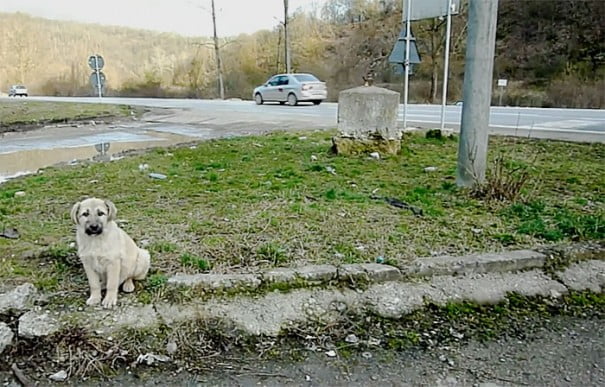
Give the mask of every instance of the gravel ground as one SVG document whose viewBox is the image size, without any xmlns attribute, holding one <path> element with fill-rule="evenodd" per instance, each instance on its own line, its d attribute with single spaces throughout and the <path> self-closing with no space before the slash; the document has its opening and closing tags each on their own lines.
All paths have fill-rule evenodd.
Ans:
<svg viewBox="0 0 605 387">
<path fill-rule="evenodd" d="M 529 326 L 525 338 L 504 338 L 484 343 L 474 340 L 458 346 L 442 347 L 429 351 L 420 349 L 402 352 L 379 350 L 370 353 L 356 354 L 346 358 L 336 357 L 331 358 L 323 353 L 315 353 L 300 361 L 259 361 L 253 358 L 243 361 L 214 363 L 215 371 L 197 374 L 185 373 L 150 373 L 145 376 L 120 375 L 108 382 L 73 383 L 80 386 L 194 386 L 202 385 L 223 386 L 419 386 L 605 386 L 605 325 L 603 320 L 595 320 L 558 317 L 543 321 L 543 326 Z"/>
</svg>

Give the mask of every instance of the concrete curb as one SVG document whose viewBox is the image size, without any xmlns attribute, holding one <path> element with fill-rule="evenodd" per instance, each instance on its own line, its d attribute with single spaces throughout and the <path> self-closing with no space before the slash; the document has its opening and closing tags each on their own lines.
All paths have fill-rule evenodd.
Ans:
<svg viewBox="0 0 605 387">
<path fill-rule="evenodd" d="M 269 288 L 254 295 L 217 296 L 206 300 L 195 300 L 180 304 L 172 304 L 164 301 L 151 305 L 123 305 L 115 310 L 104 310 L 100 308 L 54 311 L 36 307 L 19 316 L 18 337 L 33 339 L 51 335 L 66 327 L 78 326 L 93 334 L 110 334 L 126 329 L 152 329 L 162 326 L 173 328 L 180 324 L 203 320 L 220 321 L 223 326 L 235 327 L 244 335 L 277 336 L 286 328 L 294 324 L 336 322 L 344 313 L 358 315 L 372 313 L 387 318 L 398 318 L 425 307 L 427 303 L 442 305 L 467 301 L 482 304 L 494 304 L 504 301 L 508 294 L 515 292 L 522 295 L 558 298 L 570 291 L 587 290 L 598 293 L 605 292 L 605 260 L 594 259 L 577 262 L 551 276 L 541 270 L 549 258 L 548 254 L 527 250 L 522 250 L 501 254 L 482 254 L 465 257 L 435 257 L 413 262 L 403 273 L 393 266 L 378 264 L 354 264 L 338 266 L 319 265 L 293 269 L 274 269 L 258 274 L 228 275 L 176 275 L 168 281 L 170 287 L 199 287 L 210 290 L 238 288 L 257 289 L 262 286 L 278 283 L 330 284 L 346 281 L 355 285 L 357 281 L 364 281 L 364 289 L 308 287 L 283 292 Z M 591 254 L 582 257 L 605 257 L 605 249 L 591 248 Z M 0 295 L 0 302 L 15 299 L 15 291 Z M 16 297 L 21 301 L 35 292 L 32 286 L 22 285 L 27 297 Z M 4 331 L 4 346 L 10 345 L 9 334 Z M 23 303 L 16 305 L 23 312 Z"/>
</svg>

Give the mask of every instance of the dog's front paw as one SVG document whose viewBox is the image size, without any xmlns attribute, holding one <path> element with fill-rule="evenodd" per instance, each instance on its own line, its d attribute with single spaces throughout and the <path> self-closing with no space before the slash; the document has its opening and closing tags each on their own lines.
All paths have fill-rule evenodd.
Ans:
<svg viewBox="0 0 605 387">
<path fill-rule="evenodd" d="M 117 303 L 117 295 L 115 294 L 107 294 L 103 300 L 102 302 L 102 306 L 105 308 L 113 308 Z"/>
<path fill-rule="evenodd" d="M 99 303 L 101 300 L 101 296 L 99 295 L 92 295 L 87 299 L 86 303 L 87 305 L 92 306 L 99 304 Z"/>
</svg>

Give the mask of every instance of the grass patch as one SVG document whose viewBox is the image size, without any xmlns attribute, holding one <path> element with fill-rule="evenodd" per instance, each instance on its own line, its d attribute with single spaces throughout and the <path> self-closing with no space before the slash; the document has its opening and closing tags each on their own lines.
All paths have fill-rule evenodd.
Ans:
<svg viewBox="0 0 605 387">
<path fill-rule="evenodd" d="M 6 100 L 0 102 L 0 132 L 6 131 L 10 131 L 12 127 L 37 126 L 53 123 L 57 123 L 99 119 L 130 117 L 132 111 L 138 112 L 137 108 L 124 105 L 96 104 L 97 103 L 71 103 L 22 100 Z"/>
<path fill-rule="evenodd" d="M 373 262 L 379 257 L 398 266 L 415 257 L 436 254 L 456 254 L 533 247 L 538 244 L 601 239 L 605 238 L 605 146 L 495 137 L 490 138 L 490 154 L 505 155 L 512 165 L 530 165 L 528 178 L 541 183 L 530 188 L 521 187 L 515 200 L 491 200 L 477 197 L 455 186 L 457 141 L 448 139 L 428 139 L 418 136 L 406 136 L 402 154 L 371 161 L 364 157 L 343 157 L 329 154 L 332 132 L 305 132 L 306 140 L 299 140 L 300 134 L 283 133 L 200 142 L 196 148 L 161 149 L 109 163 L 89 163 L 68 167 L 48 168 L 36 175 L 19 178 L 0 185 L 0 227 L 15 227 L 21 235 L 19 240 L 0 239 L 1 257 L 8 257 L 0 263 L 0 282 L 15 283 L 33 278 L 45 279 L 48 288 L 67 283 L 86 284 L 83 273 L 74 269 L 78 263 L 68 245 L 75 240 L 69 213 L 72 204 L 87 194 L 110 199 L 117 205 L 124 229 L 137 241 L 145 241 L 152 254 L 152 268 L 167 277 L 179 271 L 202 272 L 212 269 L 219 272 L 254 271 L 264 267 L 322 263 Z M 165 180 L 151 179 L 137 167 L 146 163 L 155 171 L 170 176 Z M 30 259 L 20 258 L 29 251 L 42 248 L 48 252 Z M 398 201 L 410 206 L 403 208 L 393 206 Z M 14 197 L 15 191 L 24 191 L 26 196 Z M 423 215 L 414 214 L 411 207 L 421 209 Z M 437 167 L 434 172 L 424 172 L 427 166 Z M 397 200 L 373 200 L 373 196 Z"/>
</svg>

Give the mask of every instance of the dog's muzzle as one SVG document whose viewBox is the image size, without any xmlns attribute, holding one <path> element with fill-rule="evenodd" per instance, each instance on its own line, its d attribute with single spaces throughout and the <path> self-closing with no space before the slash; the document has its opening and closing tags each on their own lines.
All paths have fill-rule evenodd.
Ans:
<svg viewBox="0 0 605 387">
<path fill-rule="evenodd" d="M 85 231 L 87 235 L 98 235 L 102 233 L 103 229 L 103 227 L 99 224 L 91 224 L 87 226 L 86 225 Z"/>
</svg>

